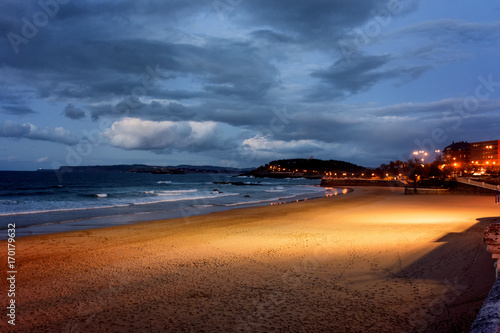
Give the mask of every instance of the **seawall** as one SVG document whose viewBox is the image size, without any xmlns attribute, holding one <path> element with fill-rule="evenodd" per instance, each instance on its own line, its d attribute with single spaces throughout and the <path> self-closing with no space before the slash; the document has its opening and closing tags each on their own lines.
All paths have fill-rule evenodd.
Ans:
<svg viewBox="0 0 500 333">
<path fill-rule="evenodd" d="M 343 179 L 337 178 L 327 179 L 323 178 L 320 185 L 324 187 L 334 187 L 357 186 L 370 186 L 393 187 L 405 187 L 404 183 L 397 181 L 376 180 L 366 179 Z"/>
</svg>

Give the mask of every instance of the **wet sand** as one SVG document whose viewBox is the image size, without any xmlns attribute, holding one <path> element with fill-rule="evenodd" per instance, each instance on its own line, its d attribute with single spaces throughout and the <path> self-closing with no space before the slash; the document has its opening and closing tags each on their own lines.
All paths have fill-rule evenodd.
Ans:
<svg viewBox="0 0 500 333">
<path fill-rule="evenodd" d="M 403 195 L 401 189 L 359 187 L 351 194 L 284 205 L 239 209 L 183 219 L 149 222 L 117 227 L 20 238 L 16 242 L 16 260 L 18 271 L 16 285 L 16 332 L 460 332 L 467 331 L 494 281 L 493 262 L 482 241 L 483 227 L 500 217 L 499 206 L 494 205 L 494 197 L 451 195 Z M 0 327 L 8 327 L 4 313 Z M 5 268 L 0 275 L 2 281 L 7 281 Z M 2 250 L 2 261 L 6 263 L 6 250 Z M 6 241 L 1 241 L 0 247 L 7 248 Z"/>
</svg>

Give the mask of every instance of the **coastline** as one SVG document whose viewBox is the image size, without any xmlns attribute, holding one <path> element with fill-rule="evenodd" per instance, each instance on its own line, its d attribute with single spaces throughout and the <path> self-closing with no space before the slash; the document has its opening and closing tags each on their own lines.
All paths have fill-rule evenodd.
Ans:
<svg viewBox="0 0 500 333">
<path fill-rule="evenodd" d="M 20 266 L 18 286 L 20 309 L 16 331 L 68 330 L 72 332 L 107 330 L 118 332 L 134 329 L 138 331 L 184 330 L 227 331 L 370 331 L 377 332 L 433 330 L 439 332 L 468 329 L 494 281 L 492 261 L 482 242 L 482 228 L 500 215 L 491 198 L 476 196 L 404 196 L 401 189 L 359 187 L 349 195 L 281 205 L 234 209 L 199 216 L 20 238 L 17 243 L 17 261 Z"/>
<path fill-rule="evenodd" d="M 199 206 L 192 199 L 189 204 L 185 204 L 190 200 L 174 202 L 178 208 L 166 210 L 162 206 L 163 202 L 155 202 L 146 204 L 126 205 L 119 207 L 108 207 L 76 209 L 79 213 L 87 213 L 87 217 L 72 218 L 71 220 L 60 218 L 60 215 L 67 216 L 71 209 L 54 211 L 21 213 L 13 215 L 0 215 L 0 230 L 6 230 L 7 224 L 13 223 L 17 225 L 17 237 L 48 234 L 109 227 L 161 220 L 168 220 L 203 215 L 235 209 L 278 205 L 311 200 L 332 196 L 344 195 L 353 191 L 348 188 L 325 189 L 325 194 L 305 193 L 277 199 L 263 200 L 252 202 L 244 202 L 222 205 L 206 205 L 204 200 L 199 201 Z M 24 226 L 26 219 L 36 219 L 43 215 L 47 222 Z M 0 234 L 0 240 L 8 239 L 6 234 Z"/>
</svg>

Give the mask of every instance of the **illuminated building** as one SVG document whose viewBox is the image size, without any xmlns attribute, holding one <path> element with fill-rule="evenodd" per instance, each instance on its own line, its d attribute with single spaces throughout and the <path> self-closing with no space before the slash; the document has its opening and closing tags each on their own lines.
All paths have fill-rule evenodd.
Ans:
<svg viewBox="0 0 500 333">
<path fill-rule="evenodd" d="M 489 169 L 497 169 L 500 165 L 500 140 L 492 140 L 488 141 L 476 142 L 471 143 L 463 142 L 454 142 L 443 150 L 443 160 L 446 165 L 456 171 L 462 171 L 485 173 L 483 172 Z"/>
<path fill-rule="evenodd" d="M 470 161 L 471 165 L 477 166 L 488 167 L 492 167 L 500 165 L 500 140 L 494 140 L 490 141 L 476 142 L 470 144 Z"/>
<path fill-rule="evenodd" d="M 454 142 L 450 145 L 443 149 L 443 159 L 446 164 L 458 168 L 462 168 L 468 164 L 470 159 L 470 148 L 471 144 L 463 141 L 461 142 Z"/>
</svg>

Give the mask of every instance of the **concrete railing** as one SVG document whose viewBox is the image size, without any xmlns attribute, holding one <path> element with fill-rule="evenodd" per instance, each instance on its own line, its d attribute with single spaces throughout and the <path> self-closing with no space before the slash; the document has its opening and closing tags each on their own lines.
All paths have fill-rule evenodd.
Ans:
<svg viewBox="0 0 500 333">
<path fill-rule="evenodd" d="M 405 187 L 405 194 L 448 194 L 449 192 L 449 190 L 447 189 L 433 188 L 421 188 Z"/>
<path fill-rule="evenodd" d="M 496 259 L 495 265 L 496 271 L 496 280 L 473 324 L 469 333 L 496 333 L 500 332 L 500 279 L 498 279 L 499 271 L 500 269 L 498 261 L 500 258 L 500 222 L 495 222 L 486 227 L 484 233 L 484 240 L 487 246 L 488 252 L 492 253 L 493 259 Z"/>
<path fill-rule="evenodd" d="M 469 178 L 457 178 L 457 182 L 470 185 L 487 189 L 492 190 L 500 190 L 500 186 L 498 185 L 496 185 L 488 184 L 484 182 L 480 182 L 472 180 Z"/>
<path fill-rule="evenodd" d="M 405 185 L 404 183 L 398 180 L 387 180 L 371 179 L 349 178 L 323 178 L 320 185 L 324 187 L 334 187 L 357 186 L 371 186 L 394 187 L 404 187 Z"/>
</svg>

